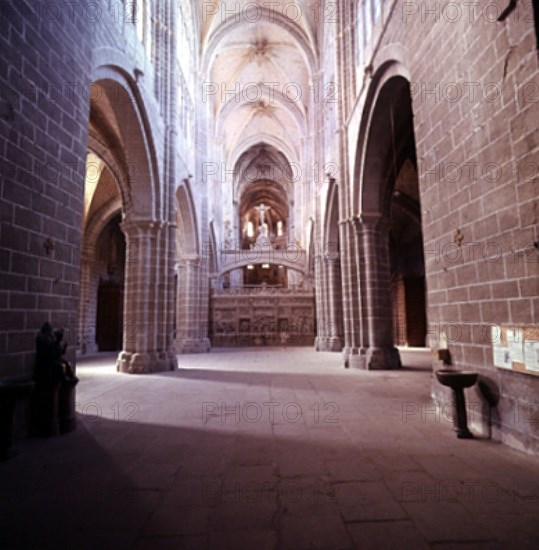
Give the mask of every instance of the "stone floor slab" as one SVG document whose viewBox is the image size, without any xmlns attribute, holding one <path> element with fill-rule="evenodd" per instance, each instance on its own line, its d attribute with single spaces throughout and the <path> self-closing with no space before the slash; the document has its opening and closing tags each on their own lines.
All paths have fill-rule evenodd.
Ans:
<svg viewBox="0 0 539 550">
<path fill-rule="evenodd" d="M 347 526 L 352 538 L 355 547 L 364 550 L 377 550 L 381 548 L 385 550 L 428 550 L 430 546 L 419 530 L 409 521 L 383 521 L 379 522 L 365 522 L 348 524 Z"/>
<path fill-rule="evenodd" d="M 338 484 L 335 486 L 335 490 L 339 506 L 346 521 L 350 522 L 357 521 L 394 520 L 407 518 L 406 514 L 397 501 L 382 482 L 373 482 L 357 482 Z"/>
<path fill-rule="evenodd" d="M 307 548 L 339 549 L 351 547 L 351 541 L 342 519 L 339 515 L 329 515 L 331 516 L 313 517 L 297 517 L 288 516 L 283 519 L 282 526 L 282 532 L 280 548 L 293 550 Z"/>
</svg>

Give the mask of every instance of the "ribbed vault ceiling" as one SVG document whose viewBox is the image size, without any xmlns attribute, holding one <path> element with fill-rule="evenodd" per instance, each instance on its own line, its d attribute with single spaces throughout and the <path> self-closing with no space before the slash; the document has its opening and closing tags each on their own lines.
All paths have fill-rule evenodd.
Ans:
<svg viewBox="0 0 539 550">
<path fill-rule="evenodd" d="M 217 143 L 223 146 L 227 160 L 237 154 L 243 143 L 252 144 L 267 136 L 284 143 L 289 150 L 294 151 L 295 158 L 301 158 L 303 140 L 308 133 L 312 88 L 312 76 L 316 68 L 316 32 L 319 2 L 303 0 L 248 1 L 244 0 L 216 0 L 212 2 L 200 2 L 199 11 L 204 78 L 207 84 L 206 93 L 214 123 L 214 133 Z"/>
</svg>

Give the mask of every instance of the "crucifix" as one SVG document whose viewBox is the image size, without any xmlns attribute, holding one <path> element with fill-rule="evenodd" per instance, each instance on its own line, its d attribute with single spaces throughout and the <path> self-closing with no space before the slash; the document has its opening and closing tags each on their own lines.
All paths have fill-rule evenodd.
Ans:
<svg viewBox="0 0 539 550">
<path fill-rule="evenodd" d="M 258 206 L 254 208 L 259 212 L 260 216 L 260 225 L 264 225 L 265 221 L 265 214 L 269 209 L 270 211 L 270 207 L 262 203 Z"/>
<path fill-rule="evenodd" d="M 265 238 L 269 237 L 268 236 L 268 226 L 265 222 L 265 215 L 268 210 L 270 210 L 270 207 L 262 203 L 258 206 L 254 208 L 259 212 L 260 216 L 260 235 Z"/>
</svg>

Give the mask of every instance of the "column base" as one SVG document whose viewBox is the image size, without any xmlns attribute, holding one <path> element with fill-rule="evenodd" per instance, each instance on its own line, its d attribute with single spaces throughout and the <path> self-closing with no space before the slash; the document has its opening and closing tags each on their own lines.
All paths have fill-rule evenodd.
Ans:
<svg viewBox="0 0 539 550">
<path fill-rule="evenodd" d="M 322 351 L 326 351 L 326 340 L 322 338 L 317 336 L 316 338 L 315 336 L 315 344 L 314 342 L 315 351 L 319 352 Z"/>
<path fill-rule="evenodd" d="M 398 369 L 402 367 L 400 356 L 398 349 L 394 347 L 388 347 L 386 348 L 368 348 L 366 354 L 366 366 L 367 370 L 391 370 Z"/>
<path fill-rule="evenodd" d="M 342 352 L 343 350 L 343 343 L 341 339 L 336 337 L 333 337 L 328 339 L 327 344 L 327 351 L 334 352 Z"/>
<path fill-rule="evenodd" d="M 207 338 L 200 339 L 187 339 L 175 342 L 174 346 L 178 354 L 203 353 L 208 353 L 211 348 L 211 341 Z"/>
<path fill-rule="evenodd" d="M 316 351 L 321 352 L 325 352 L 330 351 L 329 346 L 329 339 L 327 338 L 320 337 L 316 337 L 315 342 L 315 347 Z"/>
<path fill-rule="evenodd" d="M 131 374 L 147 374 L 155 372 L 162 372 L 171 371 L 177 368 L 177 362 L 175 354 L 171 351 L 165 352 L 134 353 L 123 351 L 119 355 L 117 361 L 117 371 Z"/>
<path fill-rule="evenodd" d="M 362 348 L 348 348 L 346 347 L 342 349 L 343 355 L 343 364 L 344 368 L 366 369 L 366 361 L 365 350 Z"/>
<path fill-rule="evenodd" d="M 92 343 L 90 344 L 82 344 L 81 348 L 80 349 L 80 354 L 83 355 L 90 355 L 95 354 L 99 352 L 98 347 L 96 343 Z"/>
<path fill-rule="evenodd" d="M 333 338 L 321 339 L 316 339 L 315 344 L 316 351 L 327 352 L 343 352 L 343 344 L 341 338 Z"/>
</svg>

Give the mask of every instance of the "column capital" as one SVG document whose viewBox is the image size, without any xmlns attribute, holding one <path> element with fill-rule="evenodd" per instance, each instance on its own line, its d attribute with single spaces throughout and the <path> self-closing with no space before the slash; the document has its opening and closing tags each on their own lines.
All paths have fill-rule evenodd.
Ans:
<svg viewBox="0 0 539 550">
<path fill-rule="evenodd" d="M 176 265 L 178 267 L 185 267 L 190 266 L 199 267 L 201 263 L 201 259 L 199 255 L 195 254 L 193 255 L 183 256 L 177 260 Z"/>
<path fill-rule="evenodd" d="M 341 224 L 350 224 L 356 231 L 360 231 L 362 229 L 371 229 L 385 231 L 389 230 L 390 226 L 390 220 L 384 215 L 378 212 L 364 212 L 352 214 L 352 216 L 339 222 Z"/>
<path fill-rule="evenodd" d="M 163 228 L 174 228 L 176 224 L 165 220 L 125 220 L 119 224 L 121 228 L 126 235 L 133 236 L 140 234 L 151 232 L 156 232 Z"/>
</svg>

